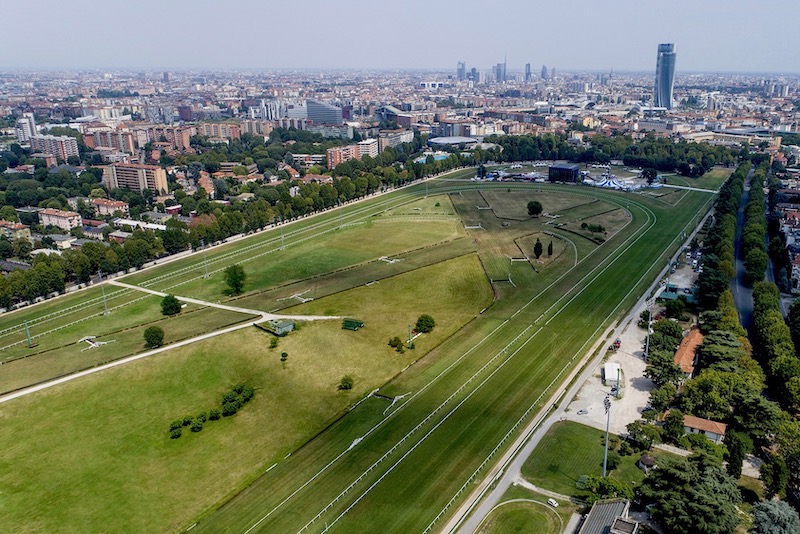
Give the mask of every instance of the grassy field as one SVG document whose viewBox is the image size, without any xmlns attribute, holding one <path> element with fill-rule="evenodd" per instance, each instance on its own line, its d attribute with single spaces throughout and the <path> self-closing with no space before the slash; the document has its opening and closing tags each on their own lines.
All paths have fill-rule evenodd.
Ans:
<svg viewBox="0 0 800 534">
<path fill-rule="evenodd" d="M 600 476 L 602 472 L 605 432 L 573 422 L 557 422 L 548 432 L 523 466 L 523 474 L 528 481 L 544 489 L 581 499 L 587 497 L 587 493 L 576 489 L 575 484 L 581 475 L 591 475 Z M 609 476 L 633 486 L 639 485 L 645 479 L 645 473 L 635 465 L 641 454 L 634 454 L 622 457 L 619 468 L 609 472 Z M 648 452 L 657 459 L 673 455 L 659 450 Z"/>
<path fill-rule="evenodd" d="M 178 315 L 166 318 L 161 314 L 159 297 L 148 295 L 146 299 L 122 311 L 113 312 L 108 316 L 100 316 L 88 322 L 82 322 L 60 331 L 57 337 L 65 345 L 43 348 L 51 343 L 46 343 L 29 350 L 38 351 L 29 356 L 4 363 L 0 377 L 0 394 L 69 374 L 145 351 L 143 336 L 144 330 L 151 326 L 158 326 L 165 331 L 164 343 L 169 344 L 255 318 L 249 315 L 191 304 Z M 87 343 L 79 343 L 80 338 L 91 335 L 96 336 L 96 341 L 108 343 L 89 350 Z"/>
<path fill-rule="evenodd" d="M 701 188 L 706 189 L 717 190 L 732 173 L 734 168 L 715 167 L 701 177 L 697 178 L 692 178 L 680 176 L 669 176 L 667 179 L 670 184 Z"/>
<path fill-rule="evenodd" d="M 281 339 L 276 349 L 269 349 L 270 336 L 254 328 L 229 334 L 83 379 L 0 407 L 0 446 L 4 451 L 0 483 L 3 490 L 0 532 L 175 531 L 201 510 L 212 505 L 252 478 L 254 467 L 267 467 L 307 441 L 365 393 L 387 381 L 415 359 L 446 338 L 491 302 L 491 291 L 476 258 L 472 254 L 309 303 L 294 311 L 311 312 L 322 310 L 365 318 L 367 326 L 357 332 L 343 331 L 338 320 L 303 324 L 299 331 Z M 213 408 L 224 391 L 240 381 L 256 387 L 256 397 L 238 416 L 206 425 L 204 432 L 170 440 L 166 431 L 170 420 Z M 406 325 L 424 311 L 434 315 L 438 327 L 416 340 L 416 348 L 399 355 L 385 344 L 390 335 L 405 336 Z M 336 387 L 343 374 L 354 376 L 354 390 L 342 393 Z M 379 414 L 388 404 L 384 401 L 369 406 Z M 284 366 L 280 361 L 281 351 L 290 354 Z M 36 441 L 35 450 L 26 445 Z"/>
<path fill-rule="evenodd" d="M 487 518 L 478 531 L 481 534 L 501 534 L 514 533 L 537 534 L 557 534 L 561 532 L 561 525 L 557 513 L 546 505 L 531 501 L 519 501 L 505 503 L 493 511 Z"/>
<path fill-rule="evenodd" d="M 0 436 L 4 468 L 0 473 L 1 531 L 82 530 L 176 531 L 199 521 L 193 532 L 243 532 L 257 523 L 258 532 L 322 531 L 326 522 L 338 531 L 421 531 L 440 520 L 467 491 L 526 421 L 546 405 L 548 392 L 571 369 L 603 328 L 613 323 L 638 296 L 660 268 L 667 252 L 678 248 L 677 236 L 708 208 L 712 195 L 689 192 L 676 208 L 635 195 L 630 198 L 631 222 L 601 246 L 576 243 L 577 251 L 538 273 L 522 263 L 514 265 L 515 284 L 494 285 L 496 302 L 461 329 L 442 322 L 428 339 L 423 335 L 414 351 L 386 354 L 385 336 L 405 334 L 405 324 L 423 312 L 448 317 L 443 309 L 452 306 L 462 321 L 475 316 L 489 301 L 488 285 L 484 298 L 471 293 L 479 272 L 472 254 L 313 301 L 298 308 L 361 315 L 368 327 L 356 333 L 342 332 L 335 323 L 306 325 L 269 351 L 267 335 L 254 329 L 162 355 L 0 406 L 0 422 L 11 431 Z M 227 387 L 244 380 L 259 388 L 255 399 L 240 415 L 173 442 L 166 438 L 166 422 L 209 407 Z M 535 193 L 562 196 L 565 207 L 598 199 L 616 206 L 628 200 L 619 193 L 544 184 L 479 184 L 441 180 L 429 184 L 430 195 L 464 190 L 464 196 L 490 191 L 521 197 Z M 384 229 L 372 245 L 379 249 L 386 238 L 413 250 L 421 247 L 388 235 L 409 224 L 401 213 L 387 217 L 403 224 L 378 222 L 386 201 L 380 198 L 345 208 L 344 223 L 376 221 L 367 227 Z M 286 252 L 305 243 L 325 244 L 338 231 L 336 212 L 285 227 Z M 276 229 L 208 252 L 215 268 L 263 254 L 280 241 Z M 160 287 L 192 278 L 203 262 L 194 256 L 137 276 L 136 281 Z M 480 210 L 480 217 L 497 227 L 467 231 L 467 242 L 481 253 L 504 231 L 492 210 Z M 377 347 L 356 352 L 363 362 L 335 357 L 346 348 L 374 334 Z M 392 195 L 389 210 L 418 199 L 426 188 L 419 186 Z M 464 229 L 451 221 L 429 223 L 453 229 L 444 239 L 450 245 L 463 239 Z M 311 271 L 299 277 L 293 271 L 273 278 L 275 287 L 312 277 Z M 348 393 L 334 389 L 344 372 L 353 374 L 357 385 Z M 378 270 L 368 262 L 382 254 L 365 254 L 358 281 Z M 69 466 L 53 480 L 45 466 L 65 460 Z M 377 396 L 352 404 L 381 383 L 377 375 L 388 378 Z M 316 338 L 314 351 L 300 343 L 303 338 Z M 284 350 L 290 354 L 284 370 L 277 357 Z M 370 376 L 358 374 L 361 366 L 375 365 Z M 142 480 L 160 491 L 143 492 Z M 427 269 L 442 269 L 436 277 L 424 275 Z M 428 355 L 406 368 L 430 347 Z M 26 504 L 40 494 L 32 510 Z M 417 305 L 406 301 L 414 291 Z M 457 262 L 470 260 L 471 269 Z M 37 451 L 24 445 L 37 442 Z"/>
<path fill-rule="evenodd" d="M 388 397 L 406 395 L 387 416 L 375 418 L 369 432 L 353 428 L 346 417 L 266 475 L 197 525 L 196 532 L 242 532 L 252 527 L 258 532 L 323 531 L 325 522 L 339 532 L 387 530 L 394 532 L 421 531 L 436 523 L 466 491 L 522 423 L 545 405 L 546 393 L 583 352 L 604 325 L 610 324 L 640 293 L 662 263 L 659 257 L 678 246 L 675 237 L 710 204 L 711 196 L 693 192 L 677 210 L 631 198 L 632 224 L 583 258 L 576 268 L 556 274 L 550 286 L 536 284 L 508 292 L 476 321 L 437 348 L 381 390 Z M 619 194 L 591 191 L 604 200 L 625 199 Z M 566 194 L 582 195 L 585 189 L 565 188 Z M 350 413 L 371 409 L 368 401 Z M 350 452 L 348 444 L 360 437 L 358 445 Z M 653 258 L 654 263 L 642 263 L 641 257 Z M 470 230 L 470 237 L 479 235 L 482 230 Z M 560 190 L 555 186 L 542 186 L 550 191 Z M 445 183 L 445 191 L 455 186 Z"/>
</svg>

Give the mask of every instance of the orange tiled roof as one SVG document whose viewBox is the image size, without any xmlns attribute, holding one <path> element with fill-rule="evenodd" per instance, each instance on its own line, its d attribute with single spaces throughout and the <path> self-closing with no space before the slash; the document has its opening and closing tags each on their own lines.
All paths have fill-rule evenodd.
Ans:
<svg viewBox="0 0 800 534">
<path fill-rule="evenodd" d="M 684 373 L 693 373 L 694 367 L 695 352 L 697 348 L 703 341 L 703 336 L 697 327 L 693 327 L 685 338 L 681 342 L 675 354 L 674 359 L 675 364 L 679 366 Z"/>
</svg>

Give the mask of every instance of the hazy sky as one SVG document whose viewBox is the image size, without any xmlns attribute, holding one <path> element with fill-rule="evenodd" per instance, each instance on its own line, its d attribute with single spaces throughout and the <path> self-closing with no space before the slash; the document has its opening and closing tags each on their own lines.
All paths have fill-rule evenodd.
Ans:
<svg viewBox="0 0 800 534">
<path fill-rule="evenodd" d="M 800 54 L 796 53 L 797 0 L 546 0 L 69 0 L 1 0 L 0 9 L 4 23 L 0 36 L 0 69 L 134 68 L 139 69 L 245 68 L 427 68 L 454 69 L 458 60 L 485 71 L 508 55 L 508 70 L 519 70 L 529 61 L 537 73 L 543 63 L 561 70 L 654 70 L 657 43 L 674 41 L 678 53 L 676 71 L 800 73 Z"/>
</svg>

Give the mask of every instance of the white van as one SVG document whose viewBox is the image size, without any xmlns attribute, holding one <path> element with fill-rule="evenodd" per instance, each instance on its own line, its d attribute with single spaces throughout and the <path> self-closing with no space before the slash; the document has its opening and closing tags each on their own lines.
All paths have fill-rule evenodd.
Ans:
<svg viewBox="0 0 800 534">
<path fill-rule="evenodd" d="M 559 503 L 555 500 L 553 498 L 549 498 L 547 501 L 548 504 L 553 507 L 556 508 L 559 506 Z"/>
</svg>

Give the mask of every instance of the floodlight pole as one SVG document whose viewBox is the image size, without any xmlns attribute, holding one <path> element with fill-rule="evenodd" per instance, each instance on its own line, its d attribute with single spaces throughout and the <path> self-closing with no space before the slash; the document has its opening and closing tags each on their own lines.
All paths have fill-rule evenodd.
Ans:
<svg viewBox="0 0 800 534">
<path fill-rule="evenodd" d="M 343 226 L 343 220 L 342 222 L 343 212 L 343 206 L 340 199 L 339 201 L 337 198 L 337 202 L 339 205 L 339 229 L 341 230 Z"/>
<path fill-rule="evenodd" d="M 285 246 L 284 245 L 284 237 L 282 221 L 282 217 L 283 216 L 279 215 L 279 220 L 281 236 L 281 250 L 284 250 Z"/>
<path fill-rule="evenodd" d="M 605 411 L 607 415 L 607 420 L 605 440 L 605 445 L 603 465 L 603 471 L 602 476 L 604 479 L 607 475 L 607 468 L 608 446 L 609 437 L 610 415 L 611 402 L 608 395 L 604 398 L 604 405 Z"/>
<path fill-rule="evenodd" d="M 413 349 L 414 348 L 412 336 L 412 327 L 409 323 L 408 328 L 408 342 L 407 344 L 409 349 Z"/>
<path fill-rule="evenodd" d="M 25 319 L 24 324 L 27 340 L 27 342 L 28 348 L 32 348 L 32 341 L 30 333 L 29 326 L 27 320 L 26 321 Z"/>
<path fill-rule="evenodd" d="M 655 299 L 650 299 L 647 306 L 648 316 L 646 331 L 646 342 L 645 346 L 644 355 L 645 362 L 649 359 L 649 342 L 650 332 L 652 321 L 652 305 Z"/>
</svg>

